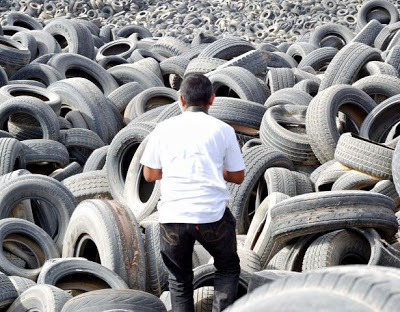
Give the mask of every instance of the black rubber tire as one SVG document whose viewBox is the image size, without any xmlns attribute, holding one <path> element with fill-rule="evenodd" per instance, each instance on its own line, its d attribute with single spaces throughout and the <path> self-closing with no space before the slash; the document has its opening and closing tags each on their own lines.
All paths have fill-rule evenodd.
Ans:
<svg viewBox="0 0 400 312">
<path fill-rule="evenodd" d="M 26 65 L 30 62 L 31 56 L 31 52 L 24 46 L 18 42 L 0 35 L 0 65 L 6 70 L 12 72 Z"/>
<path fill-rule="evenodd" d="M 166 59 L 168 58 L 158 53 L 153 52 L 149 50 L 150 48 L 151 47 L 147 47 L 145 48 L 138 48 L 133 51 L 131 55 L 127 60 L 130 63 L 135 63 L 142 60 L 147 58 L 151 58 L 157 61 L 157 62 L 161 62 Z M 138 42 L 138 46 L 140 47 L 141 43 L 142 42 Z"/>
<path fill-rule="evenodd" d="M 0 90 L 0 102 L 4 102 L 9 99 L 14 98 L 21 96 L 28 96 L 36 98 L 42 100 L 46 104 L 58 115 L 60 114 L 61 106 L 61 100 L 60 96 L 56 93 L 48 90 L 44 88 L 31 85 L 23 84 L 10 84 L 10 82 L 7 86 L 3 86 Z M 31 117 L 31 121 L 28 120 L 26 115 L 23 117 L 26 118 L 22 123 L 29 124 L 33 124 L 39 126 L 38 122 Z M 17 121 L 15 117 L 20 115 L 18 114 L 15 116 L 11 116 L 11 121 Z"/>
<path fill-rule="evenodd" d="M 331 232 L 321 236 L 312 242 L 310 246 L 308 247 L 304 257 L 302 271 L 305 272 L 321 268 L 349 264 L 368 264 L 371 253 L 371 248 L 367 240 L 363 236 L 356 232 L 344 229 Z"/>
<path fill-rule="evenodd" d="M 264 228 L 264 224 L 265 224 L 268 212 L 272 206 L 281 201 L 285 199 L 289 198 L 289 196 L 285 194 L 281 193 L 270 193 L 260 204 L 256 211 L 252 220 L 244 242 L 242 247 L 255 251 L 257 254 L 257 250 L 254 250 L 256 244 L 258 239 L 260 239 L 260 235 Z"/>
<path fill-rule="evenodd" d="M 30 115 L 38 121 L 42 129 L 43 139 L 48 139 L 58 141 L 60 136 L 60 128 L 58 118 L 55 112 L 46 104 L 42 100 L 35 98 L 27 96 L 19 96 L 8 100 L 0 104 L 0 129 L 4 129 L 10 115 L 17 113 L 22 113 Z"/>
<path fill-rule="evenodd" d="M 311 147 L 319 161 L 323 163 L 333 159 L 336 146 L 340 136 L 340 133 L 336 123 L 336 116 L 339 110 L 343 112 L 360 127 L 364 118 L 368 115 L 376 105 L 374 101 L 364 92 L 354 87 L 345 85 L 335 85 L 319 93 L 309 104 L 306 116 L 306 127 Z"/>
<path fill-rule="evenodd" d="M 370 190 L 379 182 L 379 178 L 364 173 L 356 170 L 350 170 L 344 174 L 339 177 L 332 186 L 332 191 L 349 190 Z"/>
<path fill-rule="evenodd" d="M 306 42 L 296 42 L 291 45 L 290 46 L 286 52 L 286 54 L 293 58 L 299 64 L 302 60 L 304 58 L 310 53 L 318 47 L 318 45 L 314 45 Z"/>
<path fill-rule="evenodd" d="M 150 70 L 142 66 L 136 66 L 133 64 L 124 64 L 122 65 L 118 65 L 111 68 L 107 70 L 114 78 L 120 86 L 126 83 L 131 82 L 137 82 L 141 85 L 146 89 L 150 87 L 161 87 L 165 85 L 158 76 Z"/>
<path fill-rule="evenodd" d="M 389 14 L 389 18 L 390 20 L 388 24 L 392 24 L 397 22 L 399 19 L 399 13 L 395 5 L 389 2 L 380 0 L 372 0 L 374 1 L 370 1 L 363 3 L 357 14 L 357 27 L 360 29 L 366 25 L 369 22 L 368 17 L 368 13 L 373 10 L 380 9 L 384 11 Z"/>
<path fill-rule="evenodd" d="M 253 74 L 244 68 L 231 66 L 227 68 L 215 71 L 208 76 L 213 85 L 213 89 L 217 96 L 221 96 L 218 89 L 222 87 L 226 87 L 232 90 L 240 98 L 244 100 L 252 101 L 257 103 L 264 104 L 269 94 L 269 90 L 264 87 Z"/>
<path fill-rule="evenodd" d="M 25 156 L 23 146 L 19 141 L 13 138 L 0 138 L 0 176 L 11 172 L 15 170 L 22 169 L 26 168 Z"/>
<path fill-rule="evenodd" d="M 293 86 L 292 90 L 297 90 L 302 91 L 308 94 L 313 97 L 316 95 L 317 95 L 320 83 L 314 80 L 309 79 L 305 79 L 300 81 Z"/>
<path fill-rule="evenodd" d="M 48 163 L 53 164 L 55 168 L 66 167 L 69 163 L 69 157 L 67 148 L 62 144 L 56 141 L 39 139 L 40 140 L 25 140 L 21 142 L 24 150 L 25 157 L 25 161 L 27 165 L 34 165 L 42 163 Z"/>
<path fill-rule="evenodd" d="M 375 75 L 368 76 L 359 80 L 352 85 L 360 89 L 369 95 L 379 104 L 385 100 L 396 95 L 400 94 L 400 89 L 399 82 L 400 84 L 400 79 L 395 76 L 384 74 L 373 74 Z"/>
<path fill-rule="evenodd" d="M 216 97 L 208 112 L 212 116 L 221 120 L 233 127 L 236 130 L 242 133 L 248 133 L 252 135 L 258 134 L 262 118 L 266 110 L 264 106 L 254 102 L 238 99 L 226 97 Z"/>
<path fill-rule="evenodd" d="M 79 173 L 62 180 L 62 184 L 72 193 L 78 203 L 79 203 L 87 199 L 113 199 L 111 194 L 106 172 L 102 170 L 92 171 Z"/>
<path fill-rule="evenodd" d="M 0 87 L 2 87 L 8 84 L 8 77 L 6 72 L 3 67 L 0 67 Z"/>
<path fill-rule="evenodd" d="M 294 272 L 278 270 L 271 270 L 267 269 L 269 270 L 265 270 L 257 272 L 256 272 L 251 275 L 248 287 L 248 294 L 252 292 L 257 288 L 263 285 L 272 283 L 273 282 L 283 277 L 294 276 L 300 273 Z"/>
<path fill-rule="evenodd" d="M 264 174 L 264 178 L 268 189 L 268 193 L 278 192 L 284 194 L 288 195 L 289 197 L 296 196 L 297 194 L 296 182 L 294 177 L 291 173 L 291 171 L 285 168 L 273 167 L 267 169 Z"/>
<path fill-rule="evenodd" d="M 150 51 L 154 53 L 157 53 L 167 58 L 180 55 L 190 47 L 187 43 L 182 40 L 179 39 L 171 36 L 164 36 L 159 39 L 151 46 Z"/>
<path fill-rule="evenodd" d="M 162 75 L 162 76 L 175 75 L 180 76 L 178 77 L 183 78 L 187 67 L 189 63 L 191 60 L 188 58 L 180 56 L 177 56 L 166 59 L 159 64 Z"/>
<path fill-rule="evenodd" d="M 214 273 L 216 269 L 213 264 L 207 264 L 198 267 L 193 270 L 193 288 L 196 289 L 207 286 L 214 286 Z M 237 298 L 241 297 L 247 293 L 247 288 L 250 278 L 251 274 L 243 270 L 242 269 L 239 278 L 239 283 L 238 287 Z"/>
<path fill-rule="evenodd" d="M 109 147 L 107 154 L 105 166 L 110 187 L 113 198 L 121 202 L 124 202 L 124 188 L 128 173 L 128 170 L 133 158 L 137 151 L 141 143 L 149 133 L 148 131 L 137 129 L 127 128 L 120 131 L 114 138 Z"/>
<path fill-rule="evenodd" d="M 371 61 L 366 64 L 362 70 L 366 73 L 362 73 L 370 76 L 377 75 L 386 75 L 398 78 L 398 73 L 396 68 L 389 64 L 381 61 Z"/>
<path fill-rule="evenodd" d="M 121 37 L 127 38 L 133 34 L 137 34 L 139 39 L 150 38 L 148 37 L 153 37 L 153 36 L 150 31 L 146 28 L 138 25 L 126 25 L 117 30 L 117 34 L 120 38 Z"/>
<path fill-rule="evenodd" d="M 158 123 L 171 117 L 176 116 L 182 113 L 181 106 L 180 108 L 180 103 L 176 102 L 165 107 L 165 109 L 153 120 L 157 123 Z"/>
<path fill-rule="evenodd" d="M 312 95 L 311 97 L 307 92 L 297 90 L 293 88 L 286 88 L 277 91 L 270 95 L 264 104 L 264 106 L 267 108 L 273 107 L 271 106 L 290 104 L 297 105 L 308 106 L 312 99 Z"/>
<path fill-rule="evenodd" d="M 123 112 L 130 101 L 137 95 L 141 92 L 145 90 L 139 83 L 135 82 L 130 82 L 124 84 L 116 89 L 106 97 L 115 105 L 120 112 Z"/>
<path fill-rule="evenodd" d="M 261 259 L 265 266 L 277 252 L 291 239 L 301 236 L 317 233 L 323 231 L 329 231 L 353 227 L 360 227 L 375 228 L 385 237 L 391 237 L 397 230 L 398 225 L 396 217 L 394 215 L 394 201 L 390 198 L 380 194 L 363 191 L 333 191 L 327 192 L 312 193 L 301 195 L 287 199 L 278 203 L 272 207 L 265 226 L 268 225 L 265 237 L 263 241 L 263 251 L 261 255 Z M 310 213 L 314 216 L 311 220 Z M 337 206 L 339 200 L 341 205 Z"/>
<path fill-rule="evenodd" d="M 358 74 L 365 64 L 371 61 L 381 61 L 381 56 L 379 50 L 370 47 L 364 44 L 356 42 L 354 42 L 347 45 L 339 51 L 329 64 L 326 70 L 320 85 L 319 92 L 320 92 L 334 85 L 343 84 L 352 84 L 357 78 Z"/>
<path fill-rule="evenodd" d="M 82 114 L 79 110 L 71 110 L 65 115 L 65 119 L 70 122 L 71 126 L 71 128 L 76 128 L 89 129 L 89 128 Z"/>
<path fill-rule="evenodd" d="M 165 265 L 160 252 L 160 226 L 159 222 L 153 222 L 147 226 L 145 232 L 145 245 L 147 265 L 147 270 L 146 268 L 147 276 L 147 286 L 151 293 L 159 297 L 164 291 L 168 290 L 168 270 Z"/>
<path fill-rule="evenodd" d="M 309 170 L 306 173 L 305 169 L 303 172 L 300 168 L 310 168 L 312 169 L 316 167 L 312 166 L 295 166 L 297 172 L 293 171 L 292 170 L 292 175 L 294 176 L 296 184 L 296 191 L 297 195 L 300 195 L 313 192 L 313 185 L 311 179 L 309 178 L 310 174 Z"/>
<path fill-rule="evenodd" d="M 296 164 L 305 165 L 315 165 L 319 163 L 310 145 L 310 139 L 306 132 L 305 125 L 307 106 L 295 105 L 278 105 L 268 109 L 263 116 L 260 128 L 260 137 L 263 143 L 272 147 L 284 154 Z"/>
<path fill-rule="evenodd" d="M 3 273 L 1 273 L 0 276 L 0 295 L 1 293 L 0 300 L 0 309 L 4 311 L 8 310 L 7 309 L 14 301 L 18 296 L 18 294 L 14 286 L 8 277 Z"/>
<path fill-rule="evenodd" d="M 268 71 L 267 78 L 267 84 L 269 87 L 272 94 L 273 94 L 279 90 L 287 88 L 292 88 L 295 84 L 295 78 L 291 69 L 287 68 L 272 68 Z"/>
<path fill-rule="evenodd" d="M 84 165 L 90 155 L 92 151 L 105 145 L 99 136 L 94 132 L 90 130 L 86 129 L 76 128 L 65 130 L 60 130 L 60 142 L 68 149 L 70 156 L 70 161 L 77 161 L 80 165 Z"/>
<path fill-rule="evenodd" d="M 32 310 L 40 311 L 45 312 L 61 312 L 63 306 L 72 296 L 64 291 L 56 287 L 49 285 L 36 285 L 31 287 L 18 297 L 9 308 L 7 311 L 14 312 L 20 312 Z"/>
<path fill-rule="evenodd" d="M 131 40 L 122 38 L 122 39 L 115 40 L 107 43 L 103 45 L 98 49 L 95 60 L 98 62 L 108 56 L 118 56 L 126 59 L 130 57 L 131 53 L 135 50 L 137 46 L 135 42 Z"/>
<path fill-rule="evenodd" d="M 333 23 L 328 23 L 317 27 L 311 34 L 309 41 L 310 44 L 316 47 L 327 47 L 324 43 L 324 39 L 331 36 L 335 37 L 339 39 L 341 43 L 337 48 L 340 49 L 347 44 L 352 41 L 354 35 L 352 31 L 346 27 L 342 25 Z"/>
<path fill-rule="evenodd" d="M 39 30 L 43 29 L 43 27 L 41 23 L 40 23 L 34 18 L 27 14 L 16 12 L 10 12 L 6 19 L 7 23 L 7 25 L 12 26 L 16 26 L 23 27 L 29 30 Z"/>
<path fill-rule="evenodd" d="M 45 263 L 38 277 L 37 284 L 40 285 L 46 284 L 55 286 L 63 290 L 78 290 L 83 292 L 107 288 L 118 289 L 128 289 L 128 286 L 122 278 L 118 274 L 98 263 L 81 258 L 67 258 L 63 257 L 50 260 Z M 85 278 L 89 277 L 89 282 L 85 283 Z"/>
<path fill-rule="evenodd" d="M 31 55 L 30 61 L 34 60 L 36 57 L 38 49 L 37 44 L 35 37 L 28 32 L 25 31 L 21 31 L 16 33 L 9 39 L 11 39 L 20 43 L 30 51 Z"/>
<path fill-rule="evenodd" d="M 0 191 L 0 218 L 7 218 L 16 204 L 26 199 L 35 199 L 45 201 L 51 208 L 57 218 L 58 230 L 54 239 L 58 248 L 61 249 L 62 242 L 64 238 L 65 231 L 71 215 L 76 206 L 76 202 L 74 197 L 68 189 L 55 179 L 45 176 L 28 174 L 30 175 L 23 175 L 11 180 L 4 185 Z"/>
<path fill-rule="evenodd" d="M 178 101 L 178 96 L 177 91 L 170 88 L 162 87 L 153 87 L 145 90 L 141 92 L 134 97 L 130 101 L 125 109 L 124 118 L 126 120 L 132 120 L 146 112 L 160 106 L 167 105 Z"/>
<path fill-rule="evenodd" d="M 140 222 L 156 210 L 157 203 L 161 195 L 160 192 L 160 181 L 158 180 L 154 182 L 147 182 L 143 177 L 143 165 L 140 164 L 140 159 L 144 152 L 147 143 L 148 137 L 146 137 L 139 146 L 136 151 L 129 166 L 126 177 L 123 195 L 124 201 L 131 209 L 137 220 Z"/>
<path fill-rule="evenodd" d="M 288 244 L 277 253 L 271 260 L 266 267 L 267 270 L 282 270 L 298 272 L 302 272 L 302 265 L 305 253 L 310 245 L 320 234 L 313 234 L 311 235 L 307 235 L 299 238 L 293 242 Z"/>
<path fill-rule="evenodd" d="M 229 307 L 225 312 L 266 311 L 276 312 L 296 309 L 304 311 L 312 304 L 314 311 L 336 312 L 338 304 L 344 312 L 356 311 L 365 311 L 384 312 L 393 311 L 400 303 L 397 296 L 390 296 L 390 299 L 382 299 L 382 293 L 391 293 L 393 289 L 397 287 L 399 278 L 396 269 L 383 268 L 374 266 L 341 266 L 330 268 L 325 268 L 314 272 L 279 278 L 274 282 L 261 286 Z M 344 296 L 343 289 L 347 289 Z M 348 285 L 358 285 L 353 287 Z"/>
<path fill-rule="evenodd" d="M 323 47 L 314 50 L 304 57 L 297 67 L 300 69 L 304 68 L 302 67 L 311 66 L 315 71 L 319 72 L 323 72 L 338 52 L 338 49 L 331 47 Z"/>
<path fill-rule="evenodd" d="M 354 37 L 351 42 L 357 42 L 365 44 L 369 46 L 373 46 L 374 42 L 375 39 L 380 32 L 383 28 L 384 26 L 378 21 L 374 19 L 372 19 L 363 27 L 359 31 Z"/>
<path fill-rule="evenodd" d="M 56 54 L 61 52 L 61 48 L 59 44 L 51 34 L 45 31 L 41 30 L 33 30 L 29 32 L 29 33 L 35 37 L 37 44 L 37 58 L 32 62 L 36 63 L 36 59 L 38 63 L 42 62 L 43 63 L 47 63 L 47 59 L 48 61 L 50 55 L 52 56 Z M 45 58 L 40 58 L 43 57 Z"/>
<path fill-rule="evenodd" d="M 49 176 L 60 182 L 67 178 L 76 174 L 77 174 L 81 173 L 83 169 L 82 168 L 80 164 L 76 162 L 72 162 L 64 168 L 53 171 Z"/>
<path fill-rule="evenodd" d="M 263 180 L 262 175 L 264 174 L 265 170 L 271 167 L 281 167 L 293 170 L 294 168 L 292 163 L 286 156 L 270 147 L 261 145 L 248 149 L 243 155 L 244 160 L 246 167 L 244 181 L 240 185 L 232 183 L 228 183 L 228 189 L 231 195 L 231 198 L 228 205 L 237 222 L 236 229 L 237 234 L 241 234 L 246 233 L 250 224 L 249 213 L 255 210 L 255 207 L 250 207 L 250 199 L 252 190 L 259 186 L 259 179 Z"/>
<path fill-rule="evenodd" d="M 335 151 L 335 159 L 346 166 L 381 179 L 392 179 L 392 167 L 393 149 L 381 144 L 364 139 L 350 133 L 346 133 L 341 135 Z"/>
<path fill-rule="evenodd" d="M 394 127 L 400 119 L 400 113 L 398 107 L 400 104 L 400 95 L 395 95 L 386 100 L 382 102 L 371 111 L 365 119 L 362 124 L 360 130 L 360 136 L 364 138 L 369 139 L 375 142 L 384 143 L 390 131 L 390 129 Z"/>
<path fill-rule="evenodd" d="M 217 58 L 225 60 L 230 60 L 242 54 L 255 49 L 252 44 L 245 40 L 237 37 L 230 37 L 228 38 L 222 38 L 215 41 L 208 45 L 199 55 L 199 57 L 210 57 Z"/>
<path fill-rule="evenodd" d="M 198 57 L 191 60 L 186 68 L 184 75 L 184 77 L 185 77 L 191 74 L 206 74 L 213 71 L 222 66 L 226 63 L 226 60 L 218 59 L 220 58 L 206 57 Z"/>
<path fill-rule="evenodd" d="M 24 292 L 31 287 L 36 285 L 37 284 L 33 281 L 29 279 L 17 276 L 9 276 L 10 281 L 12 282 L 19 296 Z"/>
<path fill-rule="evenodd" d="M 10 80 L 32 80 L 42 82 L 47 88 L 51 84 L 62 79 L 63 78 L 59 71 L 53 67 L 46 64 L 37 64 L 31 63 L 19 69 L 16 73 L 12 75 Z"/>
<path fill-rule="evenodd" d="M 47 63 L 51 58 L 57 54 L 58 53 L 48 53 L 38 57 L 29 64 L 47 64 Z M 50 36 L 50 38 L 56 42 L 54 38 L 49 34 L 45 32 L 42 32 L 45 34 L 49 36 Z"/>
<path fill-rule="evenodd" d="M 27 237 L 27 248 L 30 244 L 35 247 L 31 250 L 40 261 L 39 267 L 26 269 L 18 267 L 8 260 L 4 254 L 4 252 L 0 252 L 0 270 L 7 275 L 16 275 L 34 280 L 35 281 L 41 270 L 40 266 L 44 264 L 45 261 L 59 257 L 59 252 L 52 238 L 43 230 L 36 225 L 26 220 L 14 218 L 7 218 L 0 221 L 0 240 L 2 245 L 8 236 L 9 237 L 16 234 L 22 235 L 26 241 Z M 38 248 L 39 253 L 35 253 L 36 248 Z M 16 239 L 17 243 L 18 239 Z"/>
<path fill-rule="evenodd" d="M 83 172 L 87 172 L 91 171 L 100 170 L 104 169 L 104 168 L 106 161 L 107 152 L 108 152 L 110 146 L 107 145 L 94 150 L 90 155 L 85 164 L 83 168 Z"/>
<path fill-rule="evenodd" d="M 382 180 L 377 183 L 370 191 L 373 192 L 379 193 L 387 196 L 393 199 L 395 202 L 396 209 L 398 210 L 398 209 L 400 205 L 400 198 L 398 193 L 396 190 L 395 184 L 392 181 L 388 180 Z"/>
<path fill-rule="evenodd" d="M 291 67 L 288 63 L 281 58 L 274 54 L 270 52 L 257 49 L 245 53 L 236 57 L 231 60 L 226 62 L 217 68 L 220 69 L 232 66 L 237 66 L 242 67 L 250 71 L 255 75 L 260 74 L 266 72 L 269 68 L 274 67 L 272 68 Z"/>
<path fill-rule="evenodd" d="M 107 96 L 116 89 L 118 88 L 118 85 L 114 78 L 111 76 L 109 72 L 95 62 L 81 55 L 77 55 L 72 53 L 61 53 L 56 55 L 49 60 L 47 64 L 58 70 L 58 71 L 63 79 L 77 77 L 84 77 L 89 80 L 93 83 Z"/>
<path fill-rule="evenodd" d="M 62 254 L 63 258 L 68 257 L 86 257 L 90 260 L 100 263 L 109 269 L 115 272 L 133 289 L 145 290 L 146 277 L 145 256 L 145 251 L 139 226 L 129 208 L 115 201 L 93 200 L 87 200 L 79 205 L 75 210 L 67 229 L 63 245 L 63 250 Z"/>
<path fill-rule="evenodd" d="M 385 62 L 391 65 L 396 69 L 398 73 L 400 73 L 399 68 L 400 70 L 400 45 L 396 45 L 389 51 L 386 57 Z"/>
<path fill-rule="evenodd" d="M 64 305 L 62 312 L 95 312 L 118 311 L 132 311 L 155 312 L 167 312 L 167 311 L 162 301 L 153 295 L 137 290 L 124 290 L 104 289 L 100 290 L 92 291 L 89 293 L 82 294 L 71 299 Z"/>
<path fill-rule="evenodd" d="M 248 273 L 252 273 L 257 272 L 261 270 L 261 262 L 259 257 L 254 251 L 238 246 L 237 251 L 240 261 L 240 266 L 242 271 L 244 271 Z"/>
<path fill-rule="evenodd" d="M 318 176 L 314 183 L 314 187 L 316 192 L 324 191 L 328 191 L 332 189 L 334 183 L 343 175 L 352 169 L 343 165 L 335 160 L 332 160 L 332 164 L 331 164 L 324 169 Z M 331 162 L 328 162 L 323 165 L 328 164 Z"/>
<path fill-rule="evenodd" d="M 127 60 L 119 56 L 109 56 L 105 57 L 98 62 L 98 64 L 106 70 L 107 70 L 110 68 L 119 65 L 126 64 L 130 63 Z"/>
<path fill-rule="evenodd" d="M 74 21 L 60 18 L 54 19 L 43 28 L 43 31 L 47 32 L 53 36 L 57 40 L 64 52 L 74 53 L 79 54 L 86 57 L 90 59 L 94 59 L 95 55 L 94 50 L 94 44 L 92 36 L 89 30 L 84 26 Z"/>
</svg>

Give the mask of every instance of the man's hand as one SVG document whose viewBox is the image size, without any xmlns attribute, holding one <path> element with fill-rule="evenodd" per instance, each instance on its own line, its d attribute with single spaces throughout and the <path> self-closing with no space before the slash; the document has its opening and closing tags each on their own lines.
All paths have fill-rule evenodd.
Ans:
<svg viewBox="0 0 400 312">
<path fill-rule="evenodd" d="M 223 175 L 224 179 L 228 182 L 237 183 L 235 184 L 240 184 L 243 182 L 244 178 L 244 170 L 232 172 L 226 170 L 224 166 L 223 169 Z"/>
<path fill-rule="evenodd" d="M 145 179 L 147 182 L 151 182 L 162 179 L 162 169 L 155 169 L 145 166 L 143 168 L 143 175 Z"/>
</svg>

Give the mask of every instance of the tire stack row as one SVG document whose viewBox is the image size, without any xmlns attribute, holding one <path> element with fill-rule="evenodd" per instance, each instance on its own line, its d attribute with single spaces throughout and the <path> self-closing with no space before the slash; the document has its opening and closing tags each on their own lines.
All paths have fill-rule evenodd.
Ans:
<svg viewBox="0 0 400 312">
<path fill-rule="evenodd" d="M 121 28 L 134 24 L 142 26 L 150 30 L 154 36 L 170 36 L 184 38 L 190 41 L 197 35 L 203 32 L 209 33 L 219 38 L 227 34 L 237 36 L 256 43 L 262 43 L 265 38 L 273 39 L 277 42 L 293 42 L 299 36 L 308 36 L 311 30 L 318 26 L 328 23 L 333 23 L 341 25 L 353 31 L 363 26 L 368 19 L 375 18 L 383 23 L 396 22 L 397 11 L 392 4 L 398 5 L 396 0 L 379 0 L 380 4 L 386 10 L 371 10 L 367 5 L 361 10 L 363 1 L 357 0 L 307 0 L 289 1 L 285 0 L 267 1 L 191 1 L 164 1 L 102 0 L 57 1 L 51 0 L 10 0 L 1 2 L 0 7 L 2 25 L 7 25 L 6 20 L 9 12 L 22 12 L 36 18 L 45 23 L 57 17 L 76 18 L 93 21 L 97 26 L 107 25 L 114 31 L 114 39 Z"/>
<path fill-rule="evenodd" d="M 397 22 L 386 25 L 372 19 L 355 34 L 339 25 L 327 24 L 314 30 L 309 39 L 281 46 L 274 42 L 256 45 L 237 37 L 215 38 L 211 36 L 198 36 L 190 43 L 172 36 L 156 38 L 145 27 L 133 26 L 119 38 L 104 44 L 105 32 L 94 24 L 68 19 L 55 19 L 44 25 L 31 17 L 15 13 L 7 16 L 26 29 L 0 36 L 0 237 L 2 247 L 0 254 L 0 306 L 11 311 L 39 310 L 44 311 L 162 311 L 171 310 L 166 271 L 159 250 L 159 228 L 156 206 L 160 196 L 159 182 L 146 183 L 139 161 L 146 145 L 146 138 L 158 123 L 181 113 L 176 93 L 183 78 L 194 72 L 209 76 L 217 96 L 208 113 L 235 128 L 246 165 L 245 180 L 241 185 L 227 184 L 232 197 L 228 205 L 237 220 L 238 251 L 241 261 L 239 300 L 232 307 L 233 312 L 253 307 L 281 310 L 283 299 L 289 309 L 315 299 L 316 311 L 329 311 L 339 301 L 355 310 L 390 311 L 399 304 L 396 298 L 400 261 L 397 210 L 400 204 L 400 147 L 398 143 L 400 66 Z M 202 246 L 196 245 L 193 253 L 194 281 L 196 311 L 212 311 L 214 260 Z M 378 0 L 369 10 L 389 13 Z M 321 286 L 320 296 L 299 295 L 312 289 Z M 364 264 L 349 269 L 344 264 Z M 350 290 L 343 286 L 355 284 Z"/>
</svg>

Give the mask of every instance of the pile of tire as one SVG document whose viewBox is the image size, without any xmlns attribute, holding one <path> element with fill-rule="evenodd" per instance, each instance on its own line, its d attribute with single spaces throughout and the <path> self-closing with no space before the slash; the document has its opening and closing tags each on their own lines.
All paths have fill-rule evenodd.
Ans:
<svg viewBox="0 0 400 312">
<path fill-rule="evenodd" d="M 400 264 L 399 222 L 400 162 L 399 126 L 400 122 L 400 23 L 396 14 L 386 26 L 373 17 L 383 15 L 390 21 L 394 12 L 380 1 L 371 0 L 361 7 L 372 20 L 358 20 L 359 30 L 355 33 L 338 24 L 326 24 L 313 30 L 309 38 L 303 37 L 293 44 L 271 41 L 257 45 L 237 37 L 218 38 L 205 34 L 195 36 L 191 42 L 172 36 L 154 37 L 148 29 L 137 25 L 124 26 L 116 39 L 108 27 L 77 19 L 55 18 L 45 25 L 28 15 L 9 13 L 7 19 L 14 28 L 4 26 L 0 42 L 0 258 L 0 309 L 11 311 L 39 310 L 44 311 L 171 311 L 167 271 L 161 258 L 159 244 L 160 230 L 156 208 L 160 195 L 160 182 L 149 183 L 144 180 L 140 160 L 149 135 L 158 123 L 182 113 L 177 94 L 182 78 L 193 73 L 206 74 L 212 83 L 217 97 L 208 114 L 229 124 L 235 129 L 246 166 L 244 182 L 239 185 L 227 183 L 231 197 L 228 206 L 236 218 L 238 249 L 242 267 L 238 294 L 241 298 L 231 308 L 232 312 L 252 308 L 280 311 L 313 302 L 316 311 L 333 311 L 337 302 L 353 311 L 395 311 L 399 305 L 397 289 Z M 193 253 L 195 311 L 212 311 L 214 260 L 201 245 L 196 244 Z"/>
<path fill-rule="evenodd" d="M 397 11 L 393 5 L 398 5 L 397 0 L 379 0 L 380 9 L 376 10 L 376 5 L 362 7 L 363 1 L 359 0 L 298 0 L 294 1 L 282 0 L 268 1 L 264 0 L 250 1 L 222 1 L 208 0 L 198 1 L 190 0 L 176 1 L 164 0 L 160 1 L 148 0 L 70 0 L 57 1 L 51 0 L 3 0 L 0 4 L 0 21 L 2 25 L 11 26 L 7 20 L 9 12 L 21 12 L 36 18 L 43 23 L 48 23 L 51 19 L 60 17 L 90 20 L 98 26 L 108 26 L 113 32 L 113 38 L 117 39 L 120 28 L 133 24 L 147 28 L 155 36 L 172 36 L 191 41 L 197 35 L 203 32 L 209 33 L 219 38 L 228 34 L 239 37 L 254 43 L 261 43 L 266 39 L 278 42 L 294 42 L 298 36 L 307 36 L 315 27 L 328 23 L 333 23 L 341 25 L 353 31 L 359 28 L 360 24 L 370 19 L 376 19 L 383 23 L 396 22 L 395 18 Z"/>
</svg>

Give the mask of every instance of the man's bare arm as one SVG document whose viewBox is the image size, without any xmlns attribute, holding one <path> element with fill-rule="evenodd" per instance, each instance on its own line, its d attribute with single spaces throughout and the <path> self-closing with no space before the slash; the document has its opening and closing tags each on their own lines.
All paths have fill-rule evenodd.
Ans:
<svg viewBox="0 0 400 312">
<path fill-rule="evenodd" d="M 143 168 L 143 173 L 144 177 L 147 182 L 151 182 L 162 179 L 162 169 L 155 169 L 145 166 Z"/>
<path fill-rule="evenodd" d="M 235 184 L 240 184 L 243 182 L 244 178 L 244 170 L 238 171 L 227 171 L 224 166 L 223 171 L 223 175 L 224 179 L 228 182 L 237 183 Z"/>
</svg>

